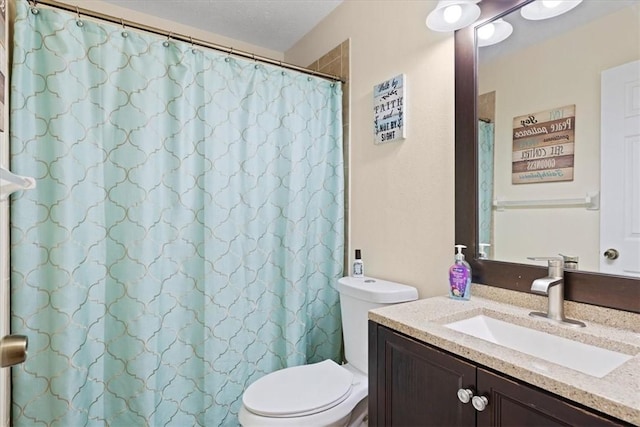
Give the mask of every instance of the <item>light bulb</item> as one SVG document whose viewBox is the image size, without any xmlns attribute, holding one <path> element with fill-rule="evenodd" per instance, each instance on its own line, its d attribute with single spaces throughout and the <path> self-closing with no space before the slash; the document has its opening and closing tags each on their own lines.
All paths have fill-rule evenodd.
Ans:
<svg viewBox="0 0 640 427">
<path fill-rule="evenodd" d="M 559 0 L 542 0 L 542 5 L 547 8 L 551 9 L 557 7 L 562 2 Z"/>
<path fill-rule="evenodd" d="M 492 37 L 495 31 L 495 26 L 493 23 L 489 23 L 478 28 L 477 33 L 478 38 L 485 40 L 486 40 Z"/>
<path fill-rule="evenodd" d="M 461 6 L 456 4 L 457 5 L 451 5 L 445 8 L 443 12 L 443 17 L 446 23 L 453 23 L 457 21 L 461 18 L 462 14 L 462 10 Z"/>
</svg>

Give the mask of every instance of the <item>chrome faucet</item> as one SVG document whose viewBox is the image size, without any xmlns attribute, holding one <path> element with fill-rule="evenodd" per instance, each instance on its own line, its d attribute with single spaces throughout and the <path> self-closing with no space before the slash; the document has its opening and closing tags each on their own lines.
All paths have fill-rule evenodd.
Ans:
<svg viewBox="0 0 640 427">
<path fill-rule="evenodd" d="M 548 308 L 547 313 L 539 312 L 531 312 L 529 316 L 539 317 L 543 317 L 555 322 L 575 327 L 586 327 L 584 323 L 576 320 L 564 318 L 564 271 L 563 267 L 564 261 L 562 258 L 550 257 L 530 257 L 529 259 L 537 261 L 548 261 L 548 273 L 547 277 L 536 279 L 532 282 L 531 291 L 534 293 L 548 296 Z"/>
</svg>

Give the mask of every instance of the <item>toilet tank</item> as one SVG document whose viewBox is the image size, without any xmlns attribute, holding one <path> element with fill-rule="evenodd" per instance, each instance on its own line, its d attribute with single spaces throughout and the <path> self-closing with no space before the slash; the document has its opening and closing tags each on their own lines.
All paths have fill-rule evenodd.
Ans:
<svg viewBox="0 0 640 427">
<path fill-rule="evenodd" d="M 345 352 L 345 357 L 348 363 L 364 373 L 368 372 L 368 310 L 399 303 L 416 300 L 418 296 L 416 288 L 403 284 L 367 277 L 362 278 L 344 277 L 338 280 L 337 289 L 340 295 L 340 301 Z"/>
</svg>

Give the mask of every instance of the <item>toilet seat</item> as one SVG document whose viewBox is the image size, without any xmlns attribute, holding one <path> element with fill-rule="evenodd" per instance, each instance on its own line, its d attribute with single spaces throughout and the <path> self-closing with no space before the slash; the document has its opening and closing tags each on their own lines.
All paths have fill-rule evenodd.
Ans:
<svg viewBox="0 0 640 427">
<path fill-rule="evenodd" d="M 295 417 L 310 415 L 325 411 L 343 402 L 351 393 L 354 374 L 331 360 L 326 360 L 318 363 L 283 369 L 264 376 L 249 386 L 243 395 L 243 404 L 249 411 L 261 416 L 278 418 Z"/>
</svg>

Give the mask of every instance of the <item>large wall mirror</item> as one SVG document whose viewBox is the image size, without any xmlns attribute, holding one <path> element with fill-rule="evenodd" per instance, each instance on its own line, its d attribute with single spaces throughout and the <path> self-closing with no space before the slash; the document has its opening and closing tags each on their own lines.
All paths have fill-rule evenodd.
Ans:
<svg viewBox="0 0 640 427">
<path fill-rule="evenodd" d="M 456 242 L 467 245 L 467 256 L 473 266 L 475 282 L 527 292 L 533 279 L 546 275 L 546 265 L 527 260 L 532 256 L 566 256 L 566 277 L 566 299 L 636 312 L 640 312 L 640 254 L 607 240 L 607 227 L 602 227 L 600 222 L 617 225 L 624 224 L 637 235 L 640 231 L 640 195 L 640 184 L 628 185 L 640 179 L 640 142 L 625 155 L 611 159 L 606 149 L 616 155 L 626 152 L 624 148 L 601 145 L 601 133 L 622 127 L 617 122 L 601 123 L 601 112 L 613 109 L 605 104 L 610 97 L 603 92 L 612 82 L 621 81 L 619 67 L 628 63 L 632 74 L 638 72 L 633 63 L 640 60 L 640 3 L 636 0 L 601 1 L 586 0 L 565 14 L 544 20 L 524 20 L 520 10 L 532 0 L 485 0 L 480 3 L 482 14 L 476 25 L 456 31 Z M 512 35 L 502 42 L 487 46 L 476 35 L 488 24 L 500 19 L 513 25 Z M 627 194 L 608 191 L 606 186 L 621 187 L 620 183 L 611 183 L 610 177 L 625 169 L 636 175 L 624 178 Z M 626 101 L 638 107 L 640 89 L 632 89 Z M 609 248 L 620 252 L 617 261 L 603 256 Z M 611 166 L 616 173 L 600 173 Z M 632 243 L 631 249 L 640 248 L 640 243 Z M 627 215 L 609 220 L 612 215 Z"/>
</svg>

